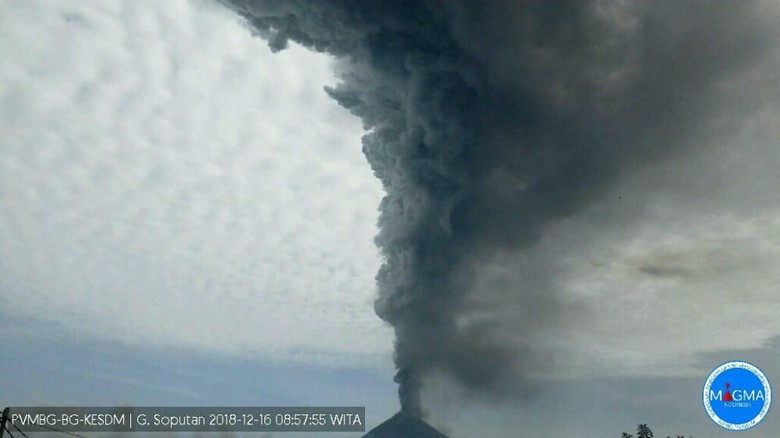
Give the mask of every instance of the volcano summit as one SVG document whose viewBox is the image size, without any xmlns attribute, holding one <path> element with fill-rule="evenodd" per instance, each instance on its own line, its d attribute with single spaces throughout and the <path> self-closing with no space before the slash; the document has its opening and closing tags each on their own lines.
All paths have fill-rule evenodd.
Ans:
<svg viewBox="0 0 780 438">
<path fill-rule="evenodd" d="M 449 438 L 441 433 L 424 421 L 416 417 L 399 412 L 395 415 L 367 433 L 361 438 Z"/>
</svg>

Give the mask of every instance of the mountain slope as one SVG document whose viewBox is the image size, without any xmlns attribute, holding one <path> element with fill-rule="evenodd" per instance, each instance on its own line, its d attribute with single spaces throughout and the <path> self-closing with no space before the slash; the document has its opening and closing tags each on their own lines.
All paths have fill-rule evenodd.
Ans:
<svg viewBox="0 0 780 438">
<path fill-rule="evenodd" d="M 447 436 L 439 432 L 423 420 L 399 412 L 395 415 L 367 433 L 361 438 L 448 438 Z"/>
</svg>

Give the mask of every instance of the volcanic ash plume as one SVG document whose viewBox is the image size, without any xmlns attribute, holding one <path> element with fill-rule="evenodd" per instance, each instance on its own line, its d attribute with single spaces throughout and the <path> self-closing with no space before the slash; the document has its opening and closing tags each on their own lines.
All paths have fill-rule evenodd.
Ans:
<svg viewBox="0 0 780 438">
<path fill-rule="evenodd" d="M 339 59 L 340 84 L 325 91 L 364 123 L 363 151 L 387 194 L 381 202 L 377 243 L 386 258 L 376 277 L 379 291 L 375 306 L 377 314 L 395 328 L 395 358 L 402 410 L 406 415 L 421 416 L 420 384 L 432 372 L 443 374 L 471 389 L 494 393 L 521 369 L 534 350 L 525 332 L 502 333 L 502 325 L 485 312 L 478 319 L 466 302 L 479 302 L 481 294 L 475 288 L 477 264 L 504 250 L 520 251 L 535 243 L 549 221 L 572 214 L 603 194 L 618 173 L 669 156 L 684 148 L 706 122 L 724 115 L 714 101 L 723 97 L 720 85 L 760 61 L 777 32 L 764 24 L 751 2 L 512 2 L 222 0 L 246 19 L 252 30 L 267 40 L 272 50 L 283 50 L 291 40 Z M 492 296 L 500 308 L 502 297 L 536 297 L 540 293 L 526 284 L 512 284 Z M 523 331 L 556 313 L 555 304 L 524 313 Z M 498 339 L 514 339 L 510 345 Z"/>
</svg>

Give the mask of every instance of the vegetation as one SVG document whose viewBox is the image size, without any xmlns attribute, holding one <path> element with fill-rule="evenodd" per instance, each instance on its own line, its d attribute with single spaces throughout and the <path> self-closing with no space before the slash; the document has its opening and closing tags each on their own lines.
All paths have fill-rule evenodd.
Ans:
<svg viewBox="0 0 780 438">
<path fill-rule="evenodd" d="M 654 434 L 647 424 L 638 424 L 637 427 L 636 438 L 654 438 Z M 622 432 L 621 438 L 634 438 L 634 435 L 626 432 Z M 685 435 L 677 435 L 676 438 L 685 438 Z M 667 438 L 672 438 L 668 436 L 667 436 Z M 692 436 L 688 438 L 693 438 Z"/>
</svg>

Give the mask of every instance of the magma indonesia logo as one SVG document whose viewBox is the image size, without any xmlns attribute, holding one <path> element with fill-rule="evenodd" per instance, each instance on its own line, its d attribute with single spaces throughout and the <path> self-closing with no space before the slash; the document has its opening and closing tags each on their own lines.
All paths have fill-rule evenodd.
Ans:
<svg viewBox="0 0 780 438">
<path fill-rule="evenodd" d="M 703 401 L 706 412 L 715 423 L 726 429 L 737 431 L 749 429 L 759 423 L 766 416 L 771 404 L 771 388 L 767 379 L 761 370 L 749 363 L 740 361 L 733 361 L 722 364 L 711 372 L 704 385 L 703 392 Z"/>
</svg>

